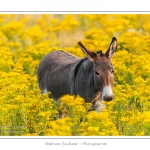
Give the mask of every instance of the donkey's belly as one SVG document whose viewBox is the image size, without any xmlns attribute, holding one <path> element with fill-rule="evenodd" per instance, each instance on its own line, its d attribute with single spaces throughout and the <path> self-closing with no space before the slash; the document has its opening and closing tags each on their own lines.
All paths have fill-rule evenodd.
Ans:
<svg viewBox="0 0 150 150">
<path fill-rule="evenodd" d="M 52 98 L 57 99 L 66 94 L 70 94 L 70 81 L 71 83 L 70 70 L 71 70 L 69 66 L 68 68 L 65 67 L 61 68 L 61 66 L 58 70 L 54 68 L 51 68 L 52 71 L 49 73 L 49 77 L 47 77 L 48 79 L 47 90 L 51 92 L 52 94 L 51 93 Z M 62 64 L 61 65 L 62 67 Z"/>
</svg>

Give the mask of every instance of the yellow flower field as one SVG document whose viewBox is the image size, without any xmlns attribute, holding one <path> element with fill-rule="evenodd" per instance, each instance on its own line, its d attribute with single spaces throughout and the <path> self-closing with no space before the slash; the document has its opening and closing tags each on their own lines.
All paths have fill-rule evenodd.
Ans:
<svg viewBox="0 0 150 150">
<path fill-rule="evenodd" d="M 91 15 L 87 14 L 73 15 L 68 14 L 64 15 L 38 15 L 1 15 L 0 16 L 0 135 L 9 136 L 17 135 L 28 136 L 44 136 L 58 135 L 63 136 L 67 135 L 72 136 L 146 136 L 150 135 L 150 23 L 150 15 L 142 14 L 137 15 L 117 14 L 106 15 L 102 14 L 95 14 Z M 113 101 L 106 103 L 106 108 L 99 113 L 93 111 L 87 112 L 90 107 L 91 103 L 85 103 L 83 99 L 78 96 L 75 100 L 73 96 L 67 95 L 60 98 L 61 104 L 59 107 L 53 99 L 48 98 L 48 94 L 41 95 L 38 85 L 36 73 L 37 68 L 40 61 L 46 54 L 55 50 L 64 50 L 79 57 L 84 57 L 84 55 L 76 42 L 80 41 L 95 52 L 101 50 L 105 52 L 113 36 L 117 37 L 118 43 L 118 49 L 112 60 L 115 68 L 114 76 L 115 78 L 113 91 L 115 96 Z M 58 114 L 59 109 L 67 116 L 60 120 Z"/>
</svg>

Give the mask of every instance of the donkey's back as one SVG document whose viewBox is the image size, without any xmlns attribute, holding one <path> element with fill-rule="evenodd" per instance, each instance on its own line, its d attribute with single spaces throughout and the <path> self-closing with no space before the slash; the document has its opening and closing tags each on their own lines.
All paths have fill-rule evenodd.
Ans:
<svg viewBox="0 0 150 150">
<path fill-rule="evenodd" d="M 53 94 L 50 96 L 56 100 L 63 95 L 68 94 L 70 94 L 73 75 L 74 72 L 73 71 L 76 65 L 76 64 L 81 60 L 76 57 L 70 54 L 63 51 L 56 51 L 48 54 L 44 57 L 40 63 L 38 68 L 37 73 L 39 84 L 40 90 L 41 88 L 42 93 L 47 93 L 45 92 L 49 91 Z"/>
</svg>

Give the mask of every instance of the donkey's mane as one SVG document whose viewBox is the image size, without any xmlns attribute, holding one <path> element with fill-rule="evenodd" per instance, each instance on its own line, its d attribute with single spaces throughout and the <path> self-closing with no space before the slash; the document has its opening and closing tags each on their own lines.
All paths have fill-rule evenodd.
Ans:
<svg viewBox="0 0 150 150">
<path fill-rule="evenodd" d="M 103 51 L 101 50 L 96 53 L 102 56 L 105 55 L 101 52 Z"/>
</svg>

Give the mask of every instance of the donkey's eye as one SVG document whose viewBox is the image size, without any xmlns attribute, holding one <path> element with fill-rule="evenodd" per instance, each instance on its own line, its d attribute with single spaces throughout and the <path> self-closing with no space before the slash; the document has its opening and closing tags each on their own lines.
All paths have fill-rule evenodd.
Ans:
<svg viewBox="0 0 150 150">
<path fill-rule="evenodd" d="M 114 72 L 114 70 L 111 70 L 111 74 L 115 73 Z"/>
<path fill-rule="evenodd" d="M 96 75 L 100 76 L 99 72 L 96 71 L 96 73 L 95 71 Z"/>
</svg>

